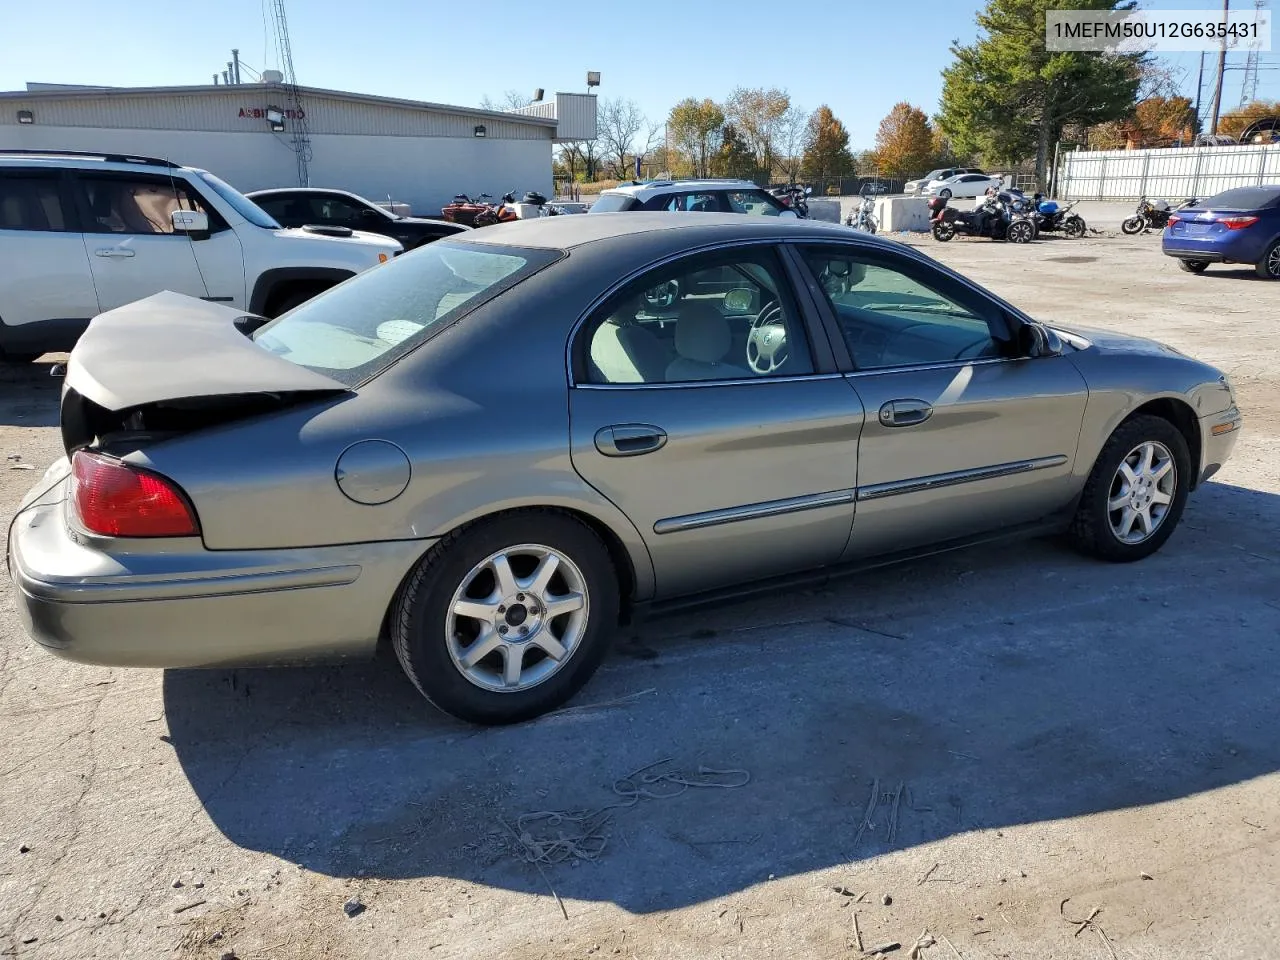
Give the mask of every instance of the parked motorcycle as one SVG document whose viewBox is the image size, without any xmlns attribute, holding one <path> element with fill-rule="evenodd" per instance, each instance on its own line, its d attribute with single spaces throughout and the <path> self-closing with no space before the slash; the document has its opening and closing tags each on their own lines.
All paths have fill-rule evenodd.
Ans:
<svg viewBox="0 0 1280 960">
<path fill-rule="evenodd" d="M 1173 208 L 1167 201 L 1161 199 L 1150 200 L 1144 196 L 1139 201 L 1135 215 L 1124 220 L 1121 225 L 1122 232 L 1128 235 L 1143 233 L 1150 229 L 1162 229 L 1167 226 L 1170 218 L 1177 210 L 1192 206 L 1198 202 L 1196 198 L 1187 198 L 1177 208 Z"/>
<path fill-rule="evenodd" d="M 486 205 L 485 209 L 476 215 L 472 225 L 477 228 L 504 222 L 511 222 L 519 219 L 518 211 L 515 207 L 514 191 L 504 194 L 499 203 Z"/>
<path fill-rule="evenodd" d="M 812 193 L 812 186 L 801 187 L 795 183 L 782 187 L 776 188 L 771 192 L 776 197 L 787 207 L 793 210 L 802 218 L 807 218 L 809 214 L 807 199 Z"/>
<path fill-rule="evenodd" d="M 470 197 L 465 194 L 457 194 L 451 202 L 443 207 L 441 211 L 442 216 L 445 220 L 470 226 L 474 226 L 476 217 L 490 209 L 491 196 L 485 192 L 476 197 Z"/>
<path fill-rule="evenodd" d="M 962 212 L 949 206 L 949 198 L 938 196 L 931 199 L 928 205 L 931 212 L 931 231 L 935 239 L 941 242 L 948 242 L 958 234 L 987 237 L 993 240 L 1006 240 L 1013 243 L 1031 243 L 1038 234 L 1035 223 L 1028 213 L 1014 211 L 1014 197 L 1003 192 L 996 196 L 988 196 L 982 206 L 970 211 Z"/>
<path fill-rule="evenodd" d="M 879 225 L 874 213 L 874 199 L 864 185 L 861 202 L 856 212 L 850 212 L 845 222 L 847 226 L 872 234 L 876 233 Z"/>
<path fill-rule="evenodd" d="M 1033 216 L 1039 232 L 1061 232 L 1068 238 L 1080 238 L 1086 234 L 1087 226 L 1083 218 L 1072 211 L 1079 201 L 1072 201 L 1064 205 L 1044 197 L 1039 193 L 1035 193 L 1032 199 Z"/>
</svg>

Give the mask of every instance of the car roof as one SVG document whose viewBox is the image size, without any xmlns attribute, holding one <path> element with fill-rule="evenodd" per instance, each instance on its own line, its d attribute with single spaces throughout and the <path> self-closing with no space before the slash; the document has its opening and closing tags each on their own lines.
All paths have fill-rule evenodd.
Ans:
<svg viewBox="0 0 1280 960">
<path fill-rule="evenodd" d="M 106 152 L 0 149 L 0 167 L 19 166 L 25 167 L 44 166 L 59 169 L 76 169 L 99 170 L 145 173 L 200 172 L 194 168 L 181 165 L 164 159 Z"/>
<path fill-rule="evenodd" d="M 646 199 L 651 196 L 663 193 L 691 190 L 739 189 L 764 190 L 753 181 L 737 178 L 704 178 L 687 180 L 663 180 L 626 183 L 601 191 L 602 194 L 623 195 Z"/>
<path fill-rule="evenodd" d="M 329 193 L 334 193 L 361 199 L 358 194 L 339 188 L 305 187 L 287 187 L 285 188 L 269 188 L 247 192 L 245 195 L 251 197 L 278 194 L 289 194 L 304 193 L 308 194 Z"/>
<path fill-rule="evenodd" d="M 756 217 L 737 214 L 643 211 L 594 214 L 590 216 L 539 217 L 490 226 L 474 231 L 458 242 L 530 247 L 566 250 L 629 235 L 667 233 L 672 253 L 709 243 L 757 240 L 761 239 L 822 241 L 827 240 L 858 241 L 893 248 L 897 242 L 855 231 L 839 224 L 796 218 Z"/>
</svg>

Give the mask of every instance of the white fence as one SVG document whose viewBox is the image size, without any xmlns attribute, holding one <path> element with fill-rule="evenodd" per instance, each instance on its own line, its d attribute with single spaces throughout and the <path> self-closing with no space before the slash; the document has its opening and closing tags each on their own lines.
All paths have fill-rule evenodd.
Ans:
<svg viewBox="0 0 1280 960">
<path fill-rule="evenodd" d="M 1091 151 L 1071 151 L 1061 154 L 1055 192 L 1059 198 L 1089 200 L 1130 200 L 1142 197 L 1177 199 L 1209 196 L 1230 188 L 1280 182 L 1280 144 L 1160 149 Z"/>
</svg>

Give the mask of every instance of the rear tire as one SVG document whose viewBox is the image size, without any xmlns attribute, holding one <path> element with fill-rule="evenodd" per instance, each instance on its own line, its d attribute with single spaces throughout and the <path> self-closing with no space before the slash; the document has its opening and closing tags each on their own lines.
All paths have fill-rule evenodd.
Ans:
<svg viewBox="0 0 1280 960">
<path fill-rule="evenodd" d="M 1139 415 L 1121 424 L 1105 444 L 1086 483 L 1077 511 L 1068 532 L 1069 542 L 1082 553 L 1111 562 L 1131 562 L 1145 558 L 1159 549 L 1172 534 L 1183 512 L 1188 494 L 1192 467 L 1187 443 L 1181 432 L 1166 419 L 1150 415 Z M 1168 482 L 1168 473 L 1144 486 L 1126 479 L 1122 465 L 1135 458 L 1148 444 L 1158 452 L 1160 461 L 1167 454 L 1171 463 L 1172 481 Z M 1160 506 L 1164 508 L 1150 531 L 1140 539 L 1123 540 L 1117 528 L 1124 529 L 1125 513 L 1136 494 L 1138 506 L 1145 506 L 1151 517 Z M 1167 504 L 1142 499 L 1149 493 L 1170 498 Z M 1143 524 L 1132 523 L 1129 537 L 1141 534 Z"/>
<path fill-rule="evenodd" d="M 1076 239 L 1083 237 L 1086 231 L 1086 224 L 1084 220 L 1076 215 L 1068 218 L 1064 226 L 1064 232 L 1066 237 Z"/>
<path fill-rule="evenodd" d="M 1186 260 L 1180 259 L 1178 262 L 1179 268 L 1185 272 L 1196 274 L 1203 273 L 1207 268 L 1210 262 L 1201 260 Z"/>
<path fill-rule="evenodd" d="M 1137 216 L 1132 216 L 1123 221 L 1121 225 L 1122 232 L 1127 235 L 1135 235 L 1145 231 L 1146 225 L 1145 217 Z"/>
<path fill-rule="evenodd" d="M 932 233 L 935 239 L 940 242 L 947 242 L 954 238 L 956 231 L 953 225 L 942 223 L 935 223 L 932 229 Z"/>
<path fill-rule="evenodd" d="M 423 557 L 397 596 L 391 615 L 391 642 L 402 667 L 420 692 L 438 708 L 464 721 L 480 724 L 510 724 L 530 719 L 562 705 L 586 684 L 605 656 L 619 616 L 619 580 L 605 543 L 586 524 L 568 515 L 547 509 L 505 515 L 481 521 L 447 535 Z M 553 556 L 552 572 L 540 586 L 539 573 Z M 503 562 L 510 578 L 499 575 Z M 569 609 L 575 596 L 580 605 Z"/>
<path fill-rule="evenodd" d="M 1263 256 L 1255 267 L 1257 275 L 1261 278 L 1275 280 L 1280 279 L 1280 240 L 1277 240 Z"/>
</svg>

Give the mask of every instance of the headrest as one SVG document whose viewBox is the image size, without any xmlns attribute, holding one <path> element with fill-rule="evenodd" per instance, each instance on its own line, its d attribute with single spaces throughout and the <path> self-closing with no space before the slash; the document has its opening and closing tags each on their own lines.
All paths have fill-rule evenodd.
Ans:
<svg viewBox="0 0 1280 960">
<path fill-rule="evenodd" d="M 675 346 L 680 357 L 704 363 L 718 363 L 729 350 L 732 342 L 732 334 L 728 322 L 711 302 L 694 300 L 682 303 L 676 328 Z"/>
</svg>

